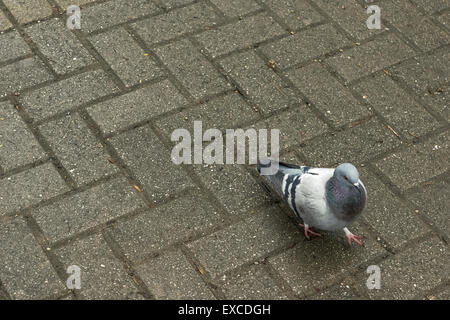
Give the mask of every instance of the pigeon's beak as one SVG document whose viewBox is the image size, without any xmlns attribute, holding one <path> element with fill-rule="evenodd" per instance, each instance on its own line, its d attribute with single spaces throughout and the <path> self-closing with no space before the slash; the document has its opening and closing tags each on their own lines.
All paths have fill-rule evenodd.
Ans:
<svg viewBox="0 0 450 320">
<path fill-rule="evenodd" d="M 360 182 L 356 182 L 355 184 L 354 182 L 354 186 L 358 188 L 360 184 L 358 183 Z"/>
</svg>

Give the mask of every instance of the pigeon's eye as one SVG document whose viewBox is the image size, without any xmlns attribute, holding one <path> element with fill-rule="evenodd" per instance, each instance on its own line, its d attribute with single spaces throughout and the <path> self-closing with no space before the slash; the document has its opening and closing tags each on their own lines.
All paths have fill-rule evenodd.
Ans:
<svg viewBox="0 0 450 320">
<path fill-rule="evenodd" d="M 347 180 L 348 180 L 347 176 L 344 176 L 344 179 Z"/>
</svg>

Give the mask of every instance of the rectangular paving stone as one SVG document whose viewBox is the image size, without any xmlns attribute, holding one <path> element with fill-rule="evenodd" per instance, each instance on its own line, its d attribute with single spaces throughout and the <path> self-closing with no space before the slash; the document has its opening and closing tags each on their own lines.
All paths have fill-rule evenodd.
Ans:
<svg viewBox="0 0 450 320">
<path fill-rule="evenodd" d="M 326 60 L 328 64 L 334 68 L 345 80 L 349 82 L 383 69 L 402 60 L 410 57 L 414 55 L 413 50 L 405 44 L 395 35 L 391 33 L 390 34 L 380 37 L 356 47 L 347 50 Z"/>
<path fill-rule="evenodd" d="M 0 31 L 5 31 L 12 27 L 12 25 L 10 21 L 8 19 L 3 12 L 0 12 Z"/>
<path fill-rule="evenodd" d="M 376 120 L 369 120 L 369 121 L 337 133 L 329 134 L 323 136 L 318 139 L 313 139 L 304 146 L 301 147 L 300 152 L 313 162 L 308 165 L 321 166 L 327 166 L 336 165 L 345 162 L 349 162 L 356 164 L 367 161 L 379 154 L 400 145 L 400 140 L 383 124 Z"/>
<path fill-rule="evenodd" d="M 437 0 L 429 1 L 415 0 L 411 0 L 415 5 L 421 8 L 430 14 L 450 7 L 450 1 L 448 0 Z"/>
<path fill-rule="evenodd" d="M 313 112 L 304 104 L 303 104 L 278 114 L 271 117 L 266 120 L 258 122 L 250 127 L 257 128 L 255 129 L 279 130 L 279 145 L 281 150 L 285 149 L 321 134 L 327 131 L 327 126 L 315 116 Z"/>
<path fill-rule="evenodd" d="M 390 155 L 375 164 L 384 174 L 388 176 L 393 183 L 403 191 L 421 183 L 447 171 L 450 166 L 450 133 L 447 131 L 422 143 L 413 145 L 408 148 Z"/>
<path fill-rule="evenodd" d="M 25 29 L 26 32 L 37 46 L 38 48 L 48 60 L 54 70 L 59 74 L 63 74 L 74 71 L 87 65 L 91 64 L 95 61 L 81 44 L 76 37 L 67 27 L 64 20 L 56 19 L 46 21 L 35 24 Z"/>
<path fill-rule="evenodd" d="M 277 66 L 283 69 L 304 62 L 311 60 L 316 57 L 329 53 L 349 44 L 350 42 L 342 35 L 330 24 L 325 24 L 307 30 L 301 31 L 290 36 L 270 43 L 262 47 L 263 53 L 270 59 L 274 60 Z"/>
<path fill-rule="evenodd" d="M 191 237 L 212 229 L 219 223 L 222 222 L 223 218 L 199 191 L 190 191 L 185 196 L 178 198 L 160 206 L 151 209 L 128 220 L 121 221 L 114 225 L 112 232 L 113 237 L 122 248 L 125 254 L 129 259 L 134 260 L 142 259 L 150 253 L 157 251 L 181 241 L 186 241 Z"/>
<path fill-rule="evenodd" d="M 372 77 L 366 78 L 352 87 L 363 97 L 366 97 L 366 101 L 392 125 L 403 134 L 406 139 L 412 139 L 415 137 L 421 136 L 439 127 L 439 123 L 420 105 L 406 92 L 399 87 L 390 77 L 383 73 Z"/>
<path fill-rule="evenodd" d="M 147 125 L 122 134 L 111 139 L 110 140 L 120 156 L 136 177 L 143 185 L 143 191 L 147 193 L 151 198 L 156 198 L 174 193 L 194 185 L 183 171 L 181 167 L 174 164 L 171 159 L 171 150 L 168 150 Z"/>
<path fill-rule="evenodd" d="M 71 5 L 83 6 L 83 5 L 91 3 L 97 0 L 56 0 L 57 3 L 61 6 L 63 10 L 65 10 Z"/>
<path fill-rule="evenodd" d="M 148 87 L 142 88 L 110 100 L 105 101 L 88 108 L 88 112 L 100 127 L 104 134 L 109 134 L 134 124 L 169 111 L 187 106 L 188 102 L 168 80 L 163 81 L 152 85 Z"/>
<path fill-rule="evenodd" d="M 238 93 L 234 92 L 224 96 L 218 97 L 198 106 L 193 107 L 163 118 L 156 122 L 157 126 L 166 132 L 169 137 L 174 130 L 181 128 L 187 129 L 193 136 L 194 121 L 201 121 L 203 132 L 208 129 L 215 128 L 221 130 L 229 129 L 237 127 L 239 123 L 247 122 L 255 119 L 259 117 L 258 112 L 251 108 Z"/>
<path fill-rule="evenodd" d="M 245 214 L 249 210 L 270 202 L 270 198 L 264 190 L 241 165 L 236 165 L 227 164 L 223 165 L 217 164 L 211 165 L 195 165 L 194 170 L 206 187 L 214 193 L 219 201 L 231 215 L 239 216 Z"/>
<path fill-rule="evenodd" d="M 447 63 L 450 58 L 450 53 L 446 48 L 435 50 L 432 54 L 427 54 L 410 59 L 391 68 L 390 71 L 394 76 L 403 82 L 416 93 L 421 96 L 436 93 L 437 89 L 442 88 L 450 81 L 450 65 Z"/>
<path fill-rule="evenodd" d="M 58 249 L 54 252 L 66 269 L 70 266 L 74 265 L 80 267 L 81 289 L 77 291 L 86 299 L 93 300 L 99 299 L 106 300 L 142 299 L 142 296 L 134 285 L 130 276 L 128 275 L 121 262 L 116 259 L 113 253 L 101 235 L 95 234 L 86 238 L 73 242 L 68 245 Z"/>
<path fill-rule="evenodd" d="M 416 212 L 408 207 L 398 198 L 375 176 L 362 168 L 357 168 L 360 174 L 360 178 L 368 191 L 368 199 L 366 208 L 360 218 L 372 226 L 384 240 L 388 242 L 393 247 L 401 247 L 409 241 L 419 237 L 430 230 L 427 227 L 421 220 Z"/>
<path fill-rule="evenodd" d="M 24 24 L 33 21 L 45 18 L 52 15 L 52 8 L 49 3 L 45 0 L 5 0 L 4 3 L 14 16 L 20 24 Z"/>
<path fill-rule="evenodd" d="M 33 210 L 32 214 L 43 231 L 51 243 L 70 237 L 96 226 L 107 222 L 120 216 L 134 211 L 145 206 L 145 204 L 139 197 L 136 190 L 123 178 L 117 178 L 66 198 L 60 200 L 52 204 Z"/>
<path fill-rule="evenodd" d="M 298 230 L 286 216 L 279 211 L 279 206 L 275 207 L 270 207 L 252 214 L 243 221 L 202 238 L 189 244 L 188 247 L 194 254 L 204 268 L 213 278 L 217 278 L 226 272 L 246 263 L 263 258 L 273 251 L 289 244 L 300 235 Z"/>
<path fill-rule="evenodd" d="M 288 27 L 292 30 L 296 30 L 304 27 L 309 25 L 313 23 L 317 23 L 323 20 L 323 17 L 307 2 L 303 0 L 262 0 L 261 2 L 269 7 L 273 12 L 279 16 Z"/>
<path fill-rule="evenodd" d="M 0 62 L 4 62 L 8 60 L 15 59 L 26 55 L 31 54 L 31 50 L 27 44 L 20 35 L 17 31 L 12 31 L 4 34 L 0 34 Z"/>
<path fill-rule="evenodd" d="M 110 156 L 78 114 L 73 114 L 51 122 L 40 127 L 40 131 L 46 139 L 56 156 L 78 185 L 86 184 L 106 176 L 114 173 L 118 171 L 117 167 L 109 162 Z"/>
<path fill-rule="evenodd" d="M 141 265 L 136 268 L 139 275 L 148 287 L 157 300 L 189 300 L 194 299 L 198 300 L 202 299 L 214 299 L 213 295 L 206 285 L 202 280 L 199 272 L 195 270 L 180 250 L 168 252 Z"/>
<path fill-rule="evenodd" d="M 310 295 L 313 293 L 321 291 L 340 279 L 350 272 L 356 271 L 359 268 L 366 270 L 367 267 L 372 264 L 370 260 L 385 253 L 384 249 L 373 239 L 369 237 L 366 231 L 360 227 L 359 223 L 356 222 L 348 228 L 355 234 L 363 236 L 363 247 L 349 246 L 345 239 L 344 231 L 334 233 L 321 231 L 321 237 L 316 237 L 310 241 L 306 240 L 301 241 L 294 247 L 272 258 L 267 259 L 272 266 L 290 286 L 294 292 L 300 295 Z M 304 237 L 302 233 L 299 237 Z"/>
<path fill-rule="evenodd" d="M 188 90 L 197 100 L 207 95 L 211 95 L 219 93 L 231 88 L 230 84 L 226 82 L 220 74 L 196 48 L 187 40 L 180 40 L 174 43 L 155 49 L 157 54 L 175 76 Z"/>
<path fill-rule="evenodd" d="M 254 44 L 256 44 L 279 35 L 286 33 L 281 26 L 277 24 L 275 20 L 266 13 L 261 13 L 256 15 L 245 18 L 235 23 L 228 24 L 212 30 L 206 31 L 196 36 L 196 39 L 203 45 L 213 58 L 233 51 L 237 49 L 247 48 Z"/>
<path fill-rule="evenodd" d="M 143 81 L 147 81 L 163 75 L 163 73 L 149 55 L 145 55 L 144 50 L 136 43 L 128 32 L 122 28 L 120 28 L 89 38 L 96 49 L 121 79 L 127 87 L 137 84 Z"/>
<path fill-rule="evenodd" d="M 163 7 L 167 9 L 172 9 L 176 7 L 183 6 L 191 3 L 195 1 L 196 0 L 154 0 L 154 2 L 158 4 L 161 7 Z"/>
<path fill-rule="evenodd" d="M 47 163 L 0 180 L 0 200 L 2 204 L 0 208 L 0 216 L 17 211 L 22 210 L 30 206 L 51 198 L 68 191 L 69 189 L 64 182 L 54 167 L 51 163 Z"/>
<path fill-rule="evenodd" d="M 265 113 L 269 113 L 290 106 L 299 101 L 292 89 L 288 87 L 274 71 L 270 68 L 253 52 L 246 52 L 228 57 L 220 61 L 222 67 L 228 75 L 232 77 L 242 89 L 244 94 L 251 100 Z"/>
<path fill-rule="evenodd" d="M 153 2 L 145 0 L 114 0 L 85 8 L 82 13 L 82 30 L 86 32 L 90 32 L 107 28 L 119 24 L 123 23 L 129 20 L 139 18 L 144 16 L 158 13 L 160 10 Z"/>
<path fill-rule="evenodd" d="M 419 190 L 412 192 L 408 192 L 406 195 L 409 200 L 420 208 L 419 210 L 419 214 L 424 216 L 432 222 L 436 228 L 440 229 L 445 234 L 450 238 L 450 221 L 448 218 L 448 214 L 450 211 L 450 202 L 447 200 L 450 199 L 450 186 L 448 182 L 441 181 L 421 186 Z"/>
<path fill-rule="evenodd" d="M 315 63 L 301 68 L 295 68 L 289 71 L 287 75 L 298 89 L 307 96 L 310 101 L 321 111 L 324 116 L 331 120 L 335 125 L 339 126 L 363 117 L 370 115 L 370 111 L 353 96 L 348 89 L 344 86 L 335 78 L 319 63 Z"/>
<path fill-rule="evenodd" d="M 41 299 L 54 297 L 66 291 L 65 287 L 58 277 L 49 261 L 22 219 L 18 218 L 10 223 L 0 225 L 0 277 L 5 288 L 12 299 L 22 300 L 27 299 Z"/>
<path fill-rule="evenodd" d="M 0 68 L 0 73 L 2 76 L 0 79 L 0 98 L 5 96 L 10 93 L 14 92 L 18 92 L 24 89 L 52 79 L 51 74 L 47 70 L 44 64 L 36 57 L 31 57 Z"/>
<path fill-rule="evenodd" d="M 450 11 L 445 13 L 444 13 L 440 15 L 437 17 L 436 18 L 440 23 L 448 28 L 450 27 Z"/>
<path fill-rule="evenodd" d="M 154 44 L 163 41 L 169 40 L 187 33 L 201 30 L 205 30 L 219 22 L 219 18 L 213 9 L 205 3 L 200 2 L 191 5 L 176 9 L 167 13 L 146 19 L 131 25 L 143 39 L 149 44 Z"/>
<path fill-rule="evenodd" d="M 427 16 L 423 14 L 407 1 L 385 1 L 382 5 L 382 17 L 389 21 L 420 48 L 427 51 L 441 46 L 448 43 L 450 39 L 448 33 L 436 26 Z"/>
<path fill-rule="evenodd" d="M 308 296 L 307 300 L 308 299 L 315 300 L 361 300 L 362 298 L 356 294 L 352 288 L 353 286 L 344 280 L 344 281 L 324 290 L 322 292 L 312 296 Z"/>
<path fill-rule="evenodd" d="M 441 242 L 437 238 L 433 237 L 389 258 L 379 264 L 381 272 L 381 290 L 367 290 L 366 283 L 368 275 L 365 271 L 360 272 L 356 278 L 356 282 L 361 287 L 360 290 L 365 292 L 372 299 L 383 299 L 410 300 L 447 281 L 450 273 L 450 268 L 448 262 L 450 257 L 448 247 Z"/>
<path fill-rule="evenodd" d="M 367 13 L 367 9 L 360 5 L 359 0 L 346 0 L 337 2 L 326 0 L 319 0 L 314 2 L 323 10 L 340 26 L 356 40 L 363 40 L 384 31 L 385 27 L 381 22 L 381 29 L 369 29 L 366 23 L 370 15 Z M 385 18 L 385 9 L 384 4 L 378 4 L 381 8 L 382 12 L 380 17 Z M 367 6 L 371 3 L 367 2 Z"/>
<path fill-rule="evenodd" d="M 28 92 L 20 96 L 20 101 L 29 115 L 36 120 L 42 120 L 55 114 L 64 112 L 70 109 L 118 91 L 118 89 L 108 75 L 101 70 L 96 70 L 80 74 L 70 78 L 57 82 L 36 90 Z"/>
<path fill-rule="evenodd" d="M 260 265 L 252 265 L 247 269 L 236 274 L 230 277 L 224 277 L 223 285 L 221 287 L 227 299 L 240 300 L 274 300 L 289 299 L 286 295 L 264 268 Z"/>
<path fill-rule="evenodd" d="M 45 157 L 45 153 L 37 141 L 27 127 L 13 106 L 7 102 L 2 102 L 0 105 L 0 166 L 7 171 L 17 167 L 25 165 L 36 161 Z"/>
<path fill-rule="evenodd" d="M 227 16 L 230 17 L 241 16 L 249 13 L 256 10 L 260 9 L 259 5 L 253 0 L 230 0 L 226 1 L 216 0 L 210 0 L 215 6 Z"/>
</svg>

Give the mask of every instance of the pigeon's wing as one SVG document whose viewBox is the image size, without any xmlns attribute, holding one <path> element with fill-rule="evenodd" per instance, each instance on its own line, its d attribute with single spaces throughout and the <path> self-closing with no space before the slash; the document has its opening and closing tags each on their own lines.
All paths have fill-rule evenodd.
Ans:
<svg viewBox="0 0 450 320">
<path fill-rule="evenodd" d="M 322 176 L 324 171 L 330 170 L 333 171 L 333 169 L 312 168 L 307 166 L 300 166 L 279 162 L 278 165 L 278 169 L 274 175 L 262 175 L 273 187 L 278 194 L 291 208 L 297 216 L 302 217 L 301 211 L 304 200 L 298 198 L 298 192 L 304 189 L 309 189 L 308 185 L 311 183 L 315 184 L 319 181 L 316 177 Z M 261 172 L 261 168 L 265 166 L 269 166 L 273 164 L 273 160 L 265 165 L 258 164 L 258 171 Z M 319 189 L 318 187 L 314 187 L 314 189 Z"/>
</svg>

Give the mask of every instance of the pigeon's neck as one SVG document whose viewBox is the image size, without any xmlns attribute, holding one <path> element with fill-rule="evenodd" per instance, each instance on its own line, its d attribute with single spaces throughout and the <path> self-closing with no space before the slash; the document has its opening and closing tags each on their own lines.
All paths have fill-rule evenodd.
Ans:
<svg viewBox="0 0 450 320">
<path fill-rule="evenodd" d="M 339 179 L 333 176 L 328 181 L 326 184 L 326 197 L 327 203 L 333 213 L 339 218 L 348 221 L 355 219 L 360 214 L 364 208 L 366 199 L 365 191 L 361 185 L 358 188 L 343 181 L 339 181 Z"/>
</svg>

